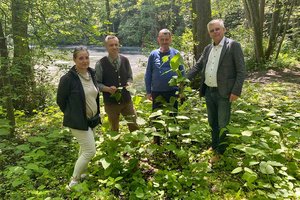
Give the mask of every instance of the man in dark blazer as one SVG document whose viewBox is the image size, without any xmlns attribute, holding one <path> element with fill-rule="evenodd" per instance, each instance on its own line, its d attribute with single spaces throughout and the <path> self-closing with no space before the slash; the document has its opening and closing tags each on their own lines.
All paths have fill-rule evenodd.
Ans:
<svg viewBox="0 0 300 200">
<path fill-rule="evenodd" d="M 211 160 L 212 163 L 219 159 L 219 155 L 224 153 L 227 146 L 226 139 L 226 127 L 229 123 L 230 119 L 231 105 L 232 102 L 238 99 L 241 94 L 242 88 L 246 73 L 245 68 L 243 52 L 239 43 L 224 36 L 226 31 L 223 20 L 219 19 L 216 19 L 209 22 L 207 26 L 209 34 L 213 41 L 213 44 L 206 46 L 200 58 L 187 75 L 187 78 L 192 79 L 199 72 L 201 77 L 200 88 L 200 97 L 205 96 L 206 104 L 207 105 L 208 119 L 209 124 L 212 129 L 212 149 L 217 153 Z"/>
</svg>

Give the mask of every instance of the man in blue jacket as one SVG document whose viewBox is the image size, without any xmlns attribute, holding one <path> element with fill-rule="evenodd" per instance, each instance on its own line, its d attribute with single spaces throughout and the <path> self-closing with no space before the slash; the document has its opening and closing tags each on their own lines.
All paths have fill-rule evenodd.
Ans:
<svg viewBox="0 0 300 200">
<path fill-rule="evenodd" d="M 152 100 L 152 110 L 163 108 L 164 104 L 161 102 L 165 101 L 169 104 L 172 97 L 178 98 L 176 93 L 178 90 L 178 86 L 169 86 L 169 82 L 173 76 L 178 76 L 175 72 L 171 70 L 170 59 L 176 55 L 179 51 L 175 49 L 170 47 L 172 41 L 172 37 L 171 32 L 167 29 L 163 29 L 159 31 L 157 39 L 158 43 L 160 46 L 159 48 L 152 51 L 148 59 L 147 67 L 145 75 L 145 83 L 147 95 L 147 99 Z M 176 113 L 178 109 L 178 103 L 177 99 L 174 103 L 173 108 L 176 109 L 172 111 Z M 159 137 L 154 137 L 154 143 L 160 144 Z M 163 63 L 162 57 L 169 56 L 168 61 Z M 184 69 L 183 66 L 180 66 L 180 70 L 184 73 Z"/>
<path fill-rule="evenodd" d="M 223 20 L 219 19 L 216 19 L 209 22 L 207 26 L 209 34 L 213 41 L 213 43 L 205 47 L 201 56 L 195 65 L 186 76 L 190 79 L 195 77 L 198 72 L 201 76 L 200 87 L 200 96 L 205 96 L 207 108 L 209 125 L 212 129 L 212 149 L 217 153 L 211 160 L 212 163 L 219 159 L 219 155 L 224 153 L 227 145 L 226 142 L 226 132 L 227 134 L 226 126 L 230 123 L 231 103 L 237 100 L 241 93 L 246 72 L 245 71 L 244 56 L 241 47 L 239 43 L 224 36 L 226 31 Z"/>
</svg>

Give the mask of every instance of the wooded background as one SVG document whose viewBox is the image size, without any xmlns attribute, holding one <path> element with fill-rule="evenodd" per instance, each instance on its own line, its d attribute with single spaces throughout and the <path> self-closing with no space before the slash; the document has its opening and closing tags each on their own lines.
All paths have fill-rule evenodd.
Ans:
<svg viewBox="0 0 300 200">
<path fill-rule="evenodd" d="M 187 200 L 202 199 L 238 199 L 300 199 L 300 100 L 300 69 L 299 36 L 300 0 L 97 0 L 0 0 L 0 199 L 54 200 L 71 199 L 148 199 L 183 199 Z M 143 87 L 143 76 L 135 76 L 133 102 L 137 113 L 140 130 L 130 133 L 127 128 L 125 119 L 120 118 L 120 133 L 110 131 L 108 119 L 101 100 L 101 108 L 102 125 L 95 129 L 96 155 L 90 163 L 88 170 L 89 175 L 70 191 L 64 189 L 71 177 L 79 146 L 67 127 L 62 127 L 63 115 L 56 103 L 57 78 L 71 67 L 56 61 L 72 61 L 71 51 L 75 45 L 87 45 L 91 54 L 91 62 L 98 58 L 91 53 L 101 53 L 95 47 L 103 47 L 103 40 L 107 34 L 117 34 L 123 47 L 137 47 L 142 50 L 141 54 L 148 56 L 150 51 L 158 47 L 156 40 L 158 31 L 163 28 L 169 28 L 173 34 L 172 46 L 181 51 L 188 70 L 199 57 L 204 47 L 212 41 L 208 37 L 206 23 L 215 18 L 223 18 L 227 29 L 226 36 L 240 42 L 244 52 L 248 76 L 243 85 L 243 94 L 232 106 L 231 122 L 228 127 L 229 146 L 219 162 L 212 165 L 208 161 L 215 155 L 209 149 L 211 142 L 210 128 L 207 122 L 207 114 L 205 100 L 191 87 L 185 87 L 186 100 L 180 103 L 177 116 L 170 115 L 168 107 L 173 107 L 172 103 L 165 105 L 167 109 L 152 112 L 152 103 L 146 99 Z M 151 142 L 154 135 L 162 137 L 162 144 L 159 146 Z M 184 77 L 179 76 L 172 81 L 185 81 Z M 144 55 L 126 54 L 136 58 Z M 141 71 L 146 69 L 141 65 Z"/>
</svg>

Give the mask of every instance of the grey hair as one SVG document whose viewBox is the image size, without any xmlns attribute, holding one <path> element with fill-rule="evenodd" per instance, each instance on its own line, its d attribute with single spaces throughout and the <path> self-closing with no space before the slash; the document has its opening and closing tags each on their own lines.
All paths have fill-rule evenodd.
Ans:
<svg viewBox="0 0 300 200">
<path fill-rule="evenodd" d="M 78 53 L 82 51 L 86 51 L 89 55 L 89 52 L 87 48 L 88 47 L 82 46 L 78 46 L 74 48 L 73 54 L 73 58 L 76 59 Z"/>
<path fill-rule="evenodd" d="M 215 19 L 211 20 L 207 25 L 208 32 L 209 30 L 209 26 L 213 24 L 218 24 L 223 28 L 225 29 L 224 22 L 222 19 Z"/>
<path fill-rule="evenodd" d="M 159 35 L 160 33 L 164 35 L 168 35 L 171 36 L 172 35 L 170 31 L 171 30 L 165 29 L 163 29 L 159 31 Z"/>
<path fill-rule="evenodd" d="M 109 42 L 107 41 L 111 39 L 115 39 L 119 40 L 117 36 L 113 35 L 107 35 L 105 38 L 105 43 Z"/>
</svg>

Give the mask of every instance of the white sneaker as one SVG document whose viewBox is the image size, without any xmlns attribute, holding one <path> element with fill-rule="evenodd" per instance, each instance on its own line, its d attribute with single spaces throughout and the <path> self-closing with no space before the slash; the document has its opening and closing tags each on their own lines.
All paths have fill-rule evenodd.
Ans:
<svg viewBox="0 0 300 200">
<path fill-rule="evenodd" d="M 68 185 L 65 187 L 69 190 L 72 190 L 70 189 L 79 183 L 79 182 L 75 180 L 72 179 Z"/>
</svg>

